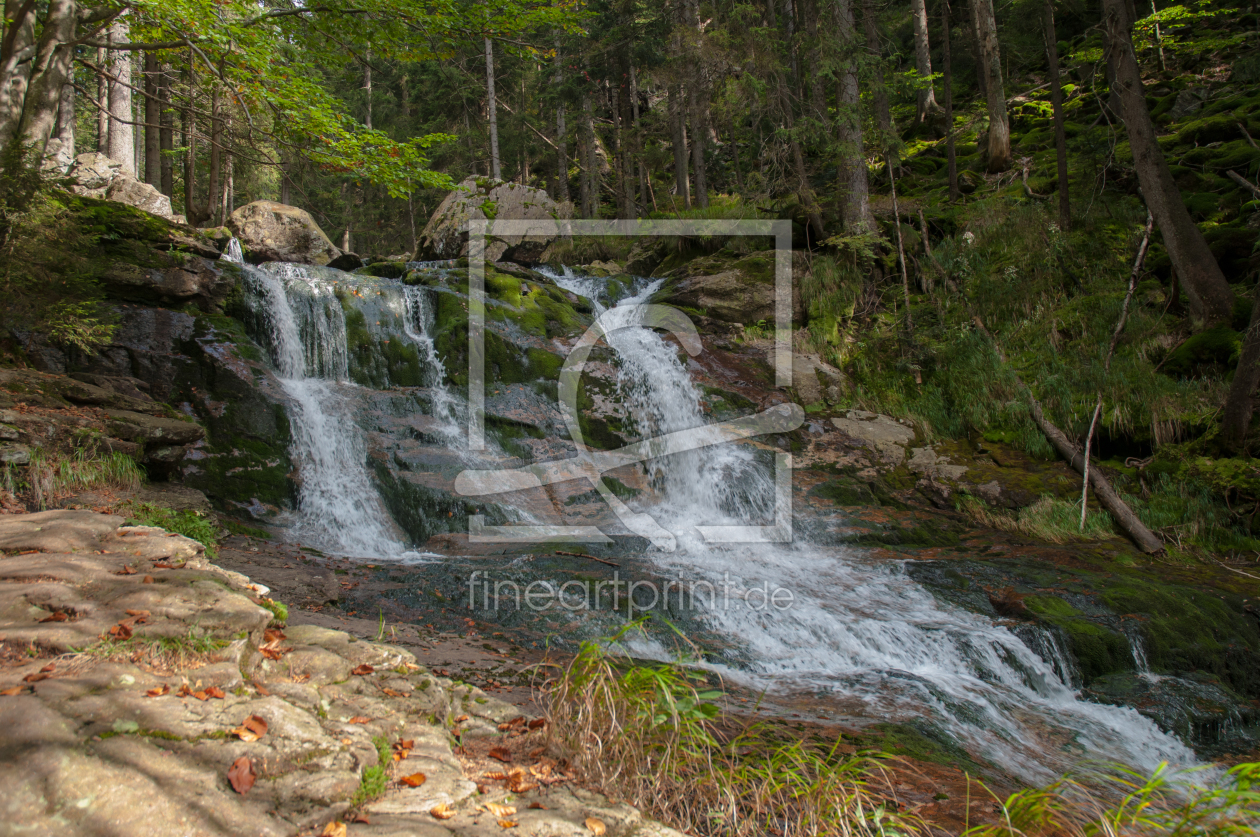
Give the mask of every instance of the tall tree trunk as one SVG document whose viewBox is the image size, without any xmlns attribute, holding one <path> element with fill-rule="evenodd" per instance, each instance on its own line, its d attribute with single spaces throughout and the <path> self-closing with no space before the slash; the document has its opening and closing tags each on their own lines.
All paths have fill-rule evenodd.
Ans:
<svg viewBox="0 0 1260 837">
<path fill-rule="evenodd" d="M 583 90 L 582 102 L 583 106 L 583 128 L 586 154 L 584 178 L 586 185 L 583 212 L 585 218 L 598 218 L 600 185 L 600 166 L 595 132 L 592 100 L 589 88 Z"/>
<path fill-rule="evenodd" d="M 818 0 L 803 0 L 804 5 L 806 32 L 809 39 L 809 50 L 807 58 L 809 65 L 810 97 L 812 116 L 824 126 L 829 122 L 824 85 L 824 75 L 822 71 L 818 19 Z"/>
<path fill-rule="evenodd" d="M 1054 123 L 1057 161 L 1057 184 L 1059 199 L 1059 226 L 1066 233 L 1071 227 L 1071 218 L 1066 139 L 1063 109 L 1063 101 L 1053 4 L 1053 0 L 1045 0 L 1045 16 L 1044 20 L 1047 57 L 1049 69 L 1053 119 Z"/>
<path fill-rule="evenodd" d="M 703 91 L 696 91 L 701 84 L 699 80 L 699 70 L 697 67 L 696 78 L 688 88 L 691 122 L 691 141 L 692 163 L 695 181 L 694 203 L 702 208 L 708 208 L 706 161 L 705 156 L 705 138 L 707 130 Z"/>
<path fill-rule="evenodd" d="M 1222 437 L 1227 450 L 1235 452 L 1241 448 L 1251 423 L 1254 407 L 1253 397 L 1260 380 L 1260 283 L 1252 293 L 1252 309 L 1249 326 L 1244 336 L 1241 353 L 1223 410 L 1222 423 Z"/>
<path fill-rule="evenodd" d="M 979 0 L 967 0 L 971 24 L 969 31 L 969 43 L 972 53 L 973 63 L 976 69 L 976 80 L 980 98 L 987 102 L 988 93 L 987 88 L 987 74 L 983 71 L 984 63 L 979 26 L 979 17 L 976 4 Z"/>
<path fill-rule="evenodd" d="M 647 181 L 647 170 L 642 157 L 643 146 L 640 124 L 639 93 L 635 66 L 632 61 L 629 67 L 630 91 L 633 125 L 633 148 L 638 186 L 637 206 L 645 208 L 649 200 L 650 191 Z"/>
<path fill-rule="evenodd" d="M 781 112 L 784 120 L 793 166 L 798 182 L 797 197 L 805 212 L 812 235 L 809 243 L 817 245 L 825 236 L 821 213 L 808 179 L 802 147 L 796 135 L 796 120 L 782 75 L 778 79 L 778 89 Z"/>
<path fill-rule="evenodd" d="M 488 121 L 490 141 L 491 167 L 491 178 L 495 180 L 501 179 L 501 168 L 498 139 L 497 113 L 495 89 L 493 48 L 491 38 L 485 37 L 484 42 L 488 111 Z"/>
<path fill-rule="evenodd" d="M 0 43 L 0 144 L 6 144 L 17 137 L 30 81 L 31 64 L 35 46 L 36 4 L 20 0 L 4 0 L 4 11 L 6 26 L 3 31 L 3 39 Z"/>
<path fill-rule="evenodd" d="M 677 84 L 670 81 L 668 92 L 668 107 L 672 133 L 672 140 L 675 169 L 675 184 L 676 194 L 681 200 L 682 209 L 690 208 L 688 161 L 686 128 Z"/>
<path fill-rule="evenodd" d="M 26 92 L 18 135 L 37 157 L 42 159 L 52 136 L 57 129 L 62 91 L 71 78 L 76 12 L 75 0 L 52 0 L 48 6 L 43 29 L 37 42 L 31 62 L 29 86 Z"/>
<path fill-rule="evenodd" d="M 187 100 L 181 115 L 181 128 L 184 151 L 184 195 L 185 215 L 189 225 L 198 226 L 201 222 L 201 212 L 196 202 L 196 151 L 197 143 L 195 113 L 195 103 L 197 92 L 193 50 L 189 48 L 184 68 L 187 91 Z"/>
<path fill-rule="evenodd" d="M 161 186 L 161 153 L 160 130 L 161 108 L 159 93 L 160 72 L 156 52 L 149 51 L 144 54 L 144 88 L 145 92 L 144 113 L 144 173 L 146 182 L 160 190 Z"/>
<path fill-rule="evenodd" d="M 913 0 L 911 8 L 914 30 L 916 69 L 920 79 L 928 79 L 927 86 L 917 90 L 917 121 L 921 125 L 930 113 L 939 109 L 935 95 L 934 84 L 930 81 L 932 73 L 928 18 L 925 0 Z"/>
<path fill-rule="evenodd" d="M 876 124 L 879 133 L 878 144 L 882 147 L 887 143 L 893 131 L 890 105 L 886 81 L 882 49 L 879 38 L 879 30 L 873 5 L 873 0 L 862 0 L 862 19 L 867 50 L 872 57 L 872 65 L 871 94 L 874 107 Z"/>
<path fill-rule="evenodd" d="M 987 167 L 990 174 L 1006 170 L 1011 164 L 1009 124 L 1005 100 L 1003 79 L 1001 69 L 1001 58 L 993 9 L 992 0 L 972 0 L 972 7 L 976 16 L 976 25 L 982 62 L 981 71 L 984 75 L 989 118 Z"/>
<path fill-rule="evenodd" d="M 875 229 L 869 206 L 868 170 L 865 159 L 858 71 L 858 43 L 853 6 L 854 0 L 838 0 L 835 6 L 836 24 L 842 61 L 837 86 L 837 135 L 839 142 L 841 159 L 840 164 L 842 190 L 841 199 L 844 230 L 852 235 Z"/>
<path fill-rule="evenodd" d="M 96 148 L 97 152 L 108 156 L 109 148 L 109 83 L 103 72 L 97 77 L 97 101 L 99 105 L 97 113 L 97 141 Z M 108 71 L 108 50 L 98 47 L 96 57 L 99 70 Z M 107 31 L 106 35 L 107 41 L 109 36 Z"/>
<path fill-rule="evenodd" d="M 365 91 L 365 127 L 369 130 L 373 130 L 373 111 L 372 102 L 373 86 L 371 60 L 372 60 L 372 54 L 370 45 L 366 48 L 365 55 L 363 81 L 362 89 Z"/>
<path fill-rule="evenodd" d="M 135 160 L 136 153 L 131 84 L 132 78 L 132 63 L 130 51 L 110 50 L 108 71 L 112 77 L 109 81 L 109 106 L 110 116 L 109 127 L 108 156 L 120 165 L 122 172 L 133 177 L 137 175 Z M 109 28 L 112 43 L 126 43 L 129 39 L 129 23 L 119 18 Z"/>
<path fill-rule="evenodd" d="M 173 198 L 174 192 L 174 116 L 171 99 L 171 64 L 163 62 L 160 67 L 159 82 L 159 122 L 160 188 L 163 194 Z"/>
<path fill-rule="evenodd" d="M 1171 261 L 1185 290 L 1193 317 L 1206 325 L 1228 321 L 1232 315 L 1233 294 L 1202 233 L 1191 218 L 1156 139 L 1155 129 L 1147 109 L 1142 81 L 1130 37 L 1132 22 L 1123 0 L 1103 0 L 1105 24 L 1116 73 L 1114 92 L 1127 130 L 1135 168 L 1144 199 L 1160 230 Z"/>
<path fill-rule="evenodd" d="M 570 194 L 568 176 L 569 160 L 567 150 L 567 132 L 565 116 L 565 106 L 563 101 L 558 101 L 556 108 L 556 120 L 557 134 L 556 138 L 557 162 L 556 200 L 563 203 L 570 200 Z M 563 81 L 562 70 L 562 62 L 559 37 L 557 35 L 554 63 L 553 85 L 558 91 Z"/>
<path fill-rule="evenodd" d="M 958 200 L 961 193 L 959 188 L 956 152 L 952 89 L 951 22 L 951 13 L 949 0 L 941 0 L 943 80 L 944 96 L 944 114 L 946 126 L 947 167 L 950 201 Z"/>
<path fill-rule="evenodd" d="M 76 91 L 73 83 L 65 83 L 62 87 L 59 101 L 56 134 L 58 148 L 57 169 L 63 172 L 67 171 L 72 164 L 76 155 Z"/>
</svg>

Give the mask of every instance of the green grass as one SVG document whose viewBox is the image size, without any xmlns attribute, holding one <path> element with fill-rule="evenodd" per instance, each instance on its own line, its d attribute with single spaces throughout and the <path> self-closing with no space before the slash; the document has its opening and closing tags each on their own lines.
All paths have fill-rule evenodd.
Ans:
<svg viewBox="0 0 1260 837">
<path fill-rule="evenodd" d="M 990 508 L 983 500 L 967 495 L 957 495 L 957 508 L 982 525 L 992 528 L 1026 535 L 1046 542 L 1059 544 L 1077 541 L 1102 539 L 1113 536 L 1115 532 L 1110 516 L 1092 505 L 1087 512 L 1083 530 L 1081 526 L 1079 501 L 1074 503 L 1050 496 L 1043 496 L 1034 504 L 1013 512 Z"/>
<path fill-rule="evenodd" d="M 257 527 L 253 527 L 235 520 L 229 519 L 221 519 L 220 523 L 230 534 L 250 537 L 261 540 L 270 540 L 272 536 L 268 531 Z"/>
<path fill-rule="evenodd" d="M 356 809 L 384 794 L 388 781 L 388 768 L 392 760 L 392 753 L 387 739 L 382 736 L 375 736 L 372 741 L 378 752 L 378 764 L 366 766 L 362 774 L 360 784 L 351 800 L 351 808 Z"/>
<path fill-rule="evenodd" d="M 164 506 L 147 502 L 131 501 L 123 505 L 121 510 L 126 513 L 129 525 L 139 525 L 160 527 L 179 534 L 201 543 L 205 546 L 207 558 L 213 559 L 217 556 L 218 536 L 218 527 L 213 517 L 193 510 L 176 511 Z"/>
<path fill-rule="evenodd" d="M 105 489 L 120 490 L 134 490 L 143 483 L 143 472 L 131 457 L 121 453 L 92 454 L 80 448 L 67 456 L 50 455 L 37 449 L 32 452 L 31 461 L 26 468 L 25 481 L 17 480 L 17 488 L 27 487 L 41 511 L 63 498 L 85 491 Z"/>
</svg>

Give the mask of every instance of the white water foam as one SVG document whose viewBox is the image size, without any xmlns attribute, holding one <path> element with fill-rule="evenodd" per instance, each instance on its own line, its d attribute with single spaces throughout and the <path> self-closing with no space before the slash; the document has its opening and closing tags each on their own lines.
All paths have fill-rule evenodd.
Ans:
<svg viewBox="0 0 1260 837">
<path fill-rule="evenodd" d="M 982 616 L 942 604 L 905 574 L 901 565 L 871 561 L 854 549 L 818 547 L 799 538 L 792 545 L 712 545 L 704 542 L 695 527 L 734 520 L 740 523 L 769 523 L 772 482 L 767 468 L 747 446 L 730 444 L 702 449 L 655 462 L 652 473 L 662 500 L 646 510 L 679 539 L 677 552 L 647 555 L 669 576 L 713 585 L 716 597 L 702 593 L 694 599 L 707 626 L 730 638 L 738 649 L 728 664 L 710 665 L 736 682 L 782 695 L 807 695 L 849 717 L 905 722 L 926 720 L 981 756 L 1028 781 L 1044 781 L 1079 761 L 1116 761 L 1151 770 L 1164 760 L 1181 767 L 1197 762 L 1192 751 L 1134 710 L 1081 701 L 1053 667 L 1004 627 Z M 606 340 L 618 354 L 621 392 L 642 436 L 693 428 L 705 422 L 697 392 L 674 344 L 643 327 L 614 332 Z M 566 269 L 556 283 L 601 305 L 603 280 L 576 277 Z M 762 607 L 763 591 L 790 590 L 794 600 L 789 608 Z M 656 282 L 619 305 L 645 303 L 659 286 Z M 664 655 L 664 649 L 645 644 L 637 651 Z"/>
</svg>

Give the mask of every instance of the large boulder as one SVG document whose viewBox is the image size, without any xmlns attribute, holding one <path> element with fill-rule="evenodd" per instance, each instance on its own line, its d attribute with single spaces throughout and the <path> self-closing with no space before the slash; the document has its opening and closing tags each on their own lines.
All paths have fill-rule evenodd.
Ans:
<svg viewBox="0 0 1260 837">
<path fill-rule="evenodd" d="M 127 204 L 147 212 L 169 219 L 174 219 L 170 198 L 151 185 L 141 182 L 132 176 L 123 172 L 121 164 L 100 153 L 93 152 L 80 155 L 76 159 L 68 174 L 76 183 L 70 187 L 74 193 L 87 197 L 100 198 Z"/>
<path fill-rule="evenodd" d="M 192 301 L 204 310 L 211 311 L 217 310 L 235 287 L 239 271 L 236 266 L 196 256 L 176 253 L 171 257 L 177 264 L 163 268 L 143 267 L 122 262 L 112 264 L 100 278 L 112 297 L 128 301 L 162 305 L 180 305 Z"/>
<path fill-rule="evenodd" d="M 342 255 L 306 210 L 272 201 L 259 200 L 236 209 L 228 220 L 228 226 L 240 242 L 248 260 L 254 263 L 271 262 L 292 262 L 325 266 Z"/>
<path fill-rule="evenodd" d="M 415 256 L 415 260 L 450 259 L 468 255 L 467 223 L 471 220 L 526 220 L 547 222 L 536 235 L 492 236 L 487 239 L 485 254 L 490 261 L 508 260 L 529 263 L 537 263 L 547 244 L 556 237 L 548 227 L 552 221 L 571 217 L 573 207 L 568 203 L 556 203 L 542 190 L 518 184 L 482 178 L 468 178 L 444 199 L 430 219 L 421 236 Z"/>
<path fill-rule="evenodd" d="M 762 323 L 773 327 L 776 313 L 775 251 L 771 250 L 738 257 L 722 252 L 711 257 L 695 259 L 668 274 L 668 281 L 652 301 L 697 310 L 706 316 L 723 322 L 747 325 Z M 801 279 L 807 274 L 808 268 L 802 254 L 794 251 L 792 262 L 792 317 L 795 322 L 803 322 L 804 312 L 799 290 Z"/>
</svg>

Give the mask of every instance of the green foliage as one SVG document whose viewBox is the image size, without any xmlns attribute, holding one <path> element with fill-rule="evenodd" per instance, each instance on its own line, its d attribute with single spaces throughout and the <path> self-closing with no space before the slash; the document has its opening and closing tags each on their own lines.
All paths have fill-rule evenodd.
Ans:
<svg viewBox="0 0 1260 837">
<path fill-rule="evenodd" d="M 1035 503 L 1014 513 L 989 508 L 981 499 L 967 495 L 958 495 L 956 505 L 962 511 L 983 525 L 1002 530 L 1016 532 L 1050 543 L 1067 543 L 1073 541 L 1107 538 L 1116 535 L 1110 516 L 1100 510 L 1091 509 L 1087 511 L 1084 528 L 1081 528 L 1079 501 L 1074 503 L 1050 496 L 1044 496 Z"/>
<path fill-rule="evenodd" d="M 364 768 L 360 784 L 350 802 L 351 808 L 357 808 L 381 796 L 384 792 L 388 783 L 388 768 L 392 760 L 392 753 L 387 739 L 382 736 L 374 736 L 372 742 L 378 753 L 378 763 Z"/>
<path fill-rule="evenodd" d="M 221 519 L 221 524 L 230 534 L 243 536 L 263 540 L 271 540 L 272 534 L 266 530 L 248 525 L 232 519 Z"/>
<path fill-rule="evenodd" d="M 217 556 L 218 536 L 218 527 L 213 517 L 191 509 L 176 511 L 164 506 L 148 502 L 130 501 L 121 508 L 127 515 L 129 525 L 155 526 L 177 533 L 204 544 L 208 558 L 213 559 Z"/>
<path fill-rule="evenodd" d="M 289 613 L 287 605 L 269 598 L 264 597 L 259 600 L 259 605 L 272 612 L 273 616 L 271 624 L 283 626 L 287 623 Z"/>
<path fill-rule="evenodd" d="M 125 454 L 114 452 L 97 455 L 79 447 L 68 455 L 49 454 L 40 449 L 33 450 L 24 480 L 16 481 L 15 489 L 29 491 L 39 508 L 46 509 L 65 496 L 98 489 L 133 490 L 139 487 L 143 480 L 143 473 L 135 461 Z M 6 473 L 15 466 L 5 466 Z"/>
</svg>

